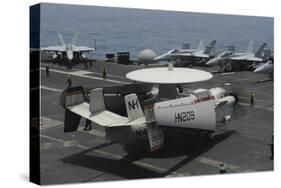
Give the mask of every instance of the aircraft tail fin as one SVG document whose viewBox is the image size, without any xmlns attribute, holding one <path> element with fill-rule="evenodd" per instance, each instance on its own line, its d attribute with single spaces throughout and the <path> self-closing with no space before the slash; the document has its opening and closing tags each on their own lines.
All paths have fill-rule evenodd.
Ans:
<svg viewBox="0 0 281 188">
<path fill-rule="evenodd" d="M 85 101 L 85 96 L 84 91 L 82 87 L 78 86 L 79 87 L 75 87 L 69 88 L 63 91 L 61 95 L 60 102 L 61 106 L 65 109 L 64 130 L 64 132 L 72 132 L 77 130 L 81 117 L 80 115 L 72 112 L 69 108 L 74 106 L 79 105 Z"/>
<path fill-rule="evenodd" d="M 265 47 L 266 47 L 267 43 L 263 43 L 260 48 L 256 51 L 255 56 L 256 57 L 262 57 L 262 54 Z"/>
<path fill-rule="evenodd" d="M 214 48 L 215 50 L 216 40 L 212 40 L 214 41 L 211 41 L 209 45 L 205 48 L 204 54 L 209 54 L 209 55 L 213 52 Z"/>
<path fill-rule="evenodd" d="M 79 33 L 77 33 L 79 32 L 75 33 L 72 39 L 72 44 L 75 45 L 76 43 L 77 37 Z"/>
<path fill-rule="evenodd" d="M 67 132 L 71 132 L 76 131 L 78 127 L 80 122 L 81 116 L 77 114 L 72 112 L 68 109 L 66 109 L 65 112 L 64 126 L 64 130 L 65 134 Z"/>
<path fill-rule="evenodd" d="M 199 50 L 204 50 L 205 46 L 203 39 L 202 41 L 201 39 L 197 48 Z"/>
<path fill-rule="evenodd" d="M 104 110 L 106 109 L 105 104 L 103 92 L 103 89 L 101 88 L 95 88 L 97 89 L 92 89 L 90 93 L 90 98 L 89 103 L 90 103 L 89 107 L 89 111 L 93 114 Z"/>
<path fill-rule="evenodd" d="M 247 53 L 253 53 L 253 43 L 254 43 L 252 39 L 249 43 L 247 51 Z"/>
<path fill-rule="evenodd" d="M 59 39 L 62 46 L 65 46 L 65 42 L 61 34 L 59 33 L 57 33 Z"/>
<path fill-rule="evenodd" d="M 75 87 L 72 87 L 67 89 L 62 92 L 60 99 L 60 103 L 63 108 L 65 108 L 79 104 L 83 103 L 85 100 L 85 96 L 83 87 L 79 86 Z"/>
<path fill-rule="evenodd" d="M 136 94 L 133 93 L 133 94 L 126 95 L 125 97 L 125 101 L 127 113 L 129 121 L 132 121 L 137 119 L 141 117 L 144 117 L 143 111 L 141 107 L 138 99 Z"/>
</svg>

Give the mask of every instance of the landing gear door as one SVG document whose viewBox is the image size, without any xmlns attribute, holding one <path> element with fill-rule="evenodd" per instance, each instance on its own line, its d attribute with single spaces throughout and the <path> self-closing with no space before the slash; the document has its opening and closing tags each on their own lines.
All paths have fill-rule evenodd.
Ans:
<svg viewBox="0 0 281 188">
<path fill-rule="evenodd" d="M 163 147 L 164 143 L 164 133 L 162 128 L 157 127 L 149 125 L 147 127 L 149 143 L 150 147 L 150 150 L 153 151 L 157 150 Z"/>
</svg>

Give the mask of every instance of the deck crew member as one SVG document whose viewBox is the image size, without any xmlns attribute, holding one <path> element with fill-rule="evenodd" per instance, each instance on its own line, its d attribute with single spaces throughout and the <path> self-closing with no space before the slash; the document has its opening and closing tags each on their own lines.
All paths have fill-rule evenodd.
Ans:
<svg viewBox="0 0 281 188">
<path fill-rule="evenodd" d="M 269 158 L 274 159 L 274 137 L 272 133 L 271 138 L 271 143 L 267 144 L 270 145 L 271 151 L 271 157 Z"/>
<path fill-rule="evenodd" d="M 103 75 L 103 79 L 106 79 L 106 73 L 107 75 L 106 70 L 106 68 L 104 66 L 102 74 Z"/>
<path fill-rule="evenodd" d="M 84 69 L 88 69 L 88 62 L 85 62 L 84 65 Z"/>
<path fill-rule="evenodd" d="M 50 73 L 49 75 L 49 65 L 46 66 L 46 72 L 45 70 L 46 74 L 46 77 L 49 77 Z"/>
<path fill-rule="evenodd" d="M 73 87 L 72 86 L 72 81 L 70 77 L 68 75 L 68 78 L 66 82 L 67 84 L 67 88 Z"/>
<path fill-rule="evenodd" d="M 250 107 L 254 107 L 254 100 L 255 94 L 252 90 L 250 93 Z"/>
<path fill-rule="evenodd" d="M 87 131 L 88 131 L 92 129 L 91 122 L 90 120 L 86 119 L 86 122 L 84 130 Z"/>
<path fill-rule="evenodd" d="M 226 165 L 222 162 L 220 162 L 219 165 L 219 172 L 220 174 L 224 174 L 227 173 L 228 169 Z"/>
</svg>

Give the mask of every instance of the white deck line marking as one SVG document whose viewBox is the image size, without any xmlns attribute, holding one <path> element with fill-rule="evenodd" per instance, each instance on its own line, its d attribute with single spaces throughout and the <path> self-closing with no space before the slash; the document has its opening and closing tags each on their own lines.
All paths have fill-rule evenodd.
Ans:
<svg viewBox="0 0 281 188">
<path fill-rule="evenodd" d="M 114 75 L 110 74 L 106 74 L 108 75 L 106 76 L 113 77 L 121 79 L 127 79 L 125 77 L 121 76 Z M 55 68 L 64 69 L 66 70 L 68 68 L 55 65 L 52 65 L 51 68 Z M 92 74 L 95 74 L 102 75 L 102 73 L 93 71 L 92 72 L 90 71 L 86 71 Z M 82 70 L 80 69 L 73 68 L 70 70 L 78 71 Z M 42 71 L 43 66 L 45 68 L 44 64 L 41 68 Z"/>
<path fill-rule="evenodd" d="M 214 160 L 204 157 L 199 157 L 195 159 L 197 160 L 196 161 L 200 162 L 201 163 L 209 165 L 215 167 L 219 167 L 219 163 L 223 161 L 220 161 Z M 241 168 L 241 167 L 227 163 L 226 163 L 228 168 L 230 168 L 232 170 L 236 170 Z"/>
<path fill-rule="evenodd" d="M 47 139 L 61 143 L 64 143 L 62 144 L 66 145 L 70 142 L 69 141 L 65 141 L 65 140 L 52 137 L 46 135 L 40 134 L 40 136 L 46 139 Z M 82 149 L 86 149 L 86 150 L 90 148 L 87 147 L 79 144 L 74 145 Z"/>
<path fill-rule="evenodd" d="M 259 99 L 253 99 L 256 101 L 267 104 L 272 104 L 272 102 L 267 101 Z M 239 99 L 241 99 L 250 101 L 250 97 L 245 97 L 239 96 Z"/>
<path fill-rule="evenodd" d="M 125 84 L 129 84 L 129 82 L 118 81 L 116 80 L 108 79 L 104 79 L 100 77 L 98 77 L 86 75 L 84 74 L 90 74 L 93 72 L 85 71 L 80 71 L 82 70 L 76 71 L 68 72 L 60 70 L 51 69 L 51 70 L 49 71 L 54 72 L 67 75 L 73 76 L 77 76 L 79 77 L 92 79 L 104 81 L 109 82 L 116 83 L 121 84 L 119 83 Z M 43 70 L 43 68 L 39 68 L 42 70 Z"/>
<path fill-rule="evenodd" d="M 53 129 L 55 127 L 62 126 L 62 123 L 64 123 L 58 120 L 52 119 L 42 116 L 40 119 L 40 131 L 45 131 L 49 129 Z"/>
<path fill-rule="evenodd" d="M 235 72 L 228 72 L 226 73 L 220 73 L 221 76 L 226 75 L 231 75 L 237 73 Z"/>
<path fill-rule="evenodd" d="M 219 163 L 223 162 L 228 167 L 230 171 L 239 172 L 255 172 L 255 170 L 249 169 L 245 169 L 239 166 L 228 163 L 221 161 L 214 160 L 206 157 L 199 157 L 195 159 L 197 161 L 203 164 L 209 165 L 215 167 L 219 167 Z"/>
<path fill-rule="evenodd" d="M 274 111 L 274 109 L 269 107 L 266 107 L 258 105 L 255 104 L 253 108 L 252 106 L 253 109 L 256 108 L 264 109 L 270 111 Z M 250 107 L 250 105 L 251 104 L 247 103 L 238 102 L 239 105 L 246 106 Z"/>
<path fill-rule="evenodd" d="M 46 135 L 40 134 L 41 137 L 54 141 L 64 143 L 64 140 L 52 137 Z"/>
<path fill-rule="evenodd" d="M 146 163 L 138 161 L 135 161 L 131 163 L 137 166 L 144 167 L 148 169 L 153 169 L 151 170 L 157 171 L 161 173 L 168 171 L 168 169 L 166 169 L 159 167 Z M 174 174 L 177 174 L 175 171 Z"/>
<path fill-rule="evenodd" d="M 84 130 L 84 127 L 78 127 L 77 131 L 89 134 L 100 137 L 105 138 L 105 132 L 103 131 L 94 129 L 87 131 Z"/>
<path fill-rule="evenodd" d="M 63 90 L 62 89 L 58 89 L 45 86 L 41 85 L 41 89 L 44 89 L 56 92 L 62 92 Z"/>
<path fill-rule="evenodd" d="M 165 176 L 166 178 L 179 177 L 184 177 L 192 175 L 189 173 L 173 173 L 175 172 L 171 173 L 170 175 Z"/>
</svg>

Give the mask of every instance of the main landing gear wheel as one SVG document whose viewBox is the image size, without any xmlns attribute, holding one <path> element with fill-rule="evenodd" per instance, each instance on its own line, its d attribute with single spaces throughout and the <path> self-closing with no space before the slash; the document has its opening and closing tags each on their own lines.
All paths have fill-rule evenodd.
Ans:
<svg viewBox="0 0 281 188">
<path fill-rule="evenodd" d="M 207 140 L 209 140 L 213 138 L 213 133 L 211 132 L 205 132 L 204 135 Z"/>
</svg>

